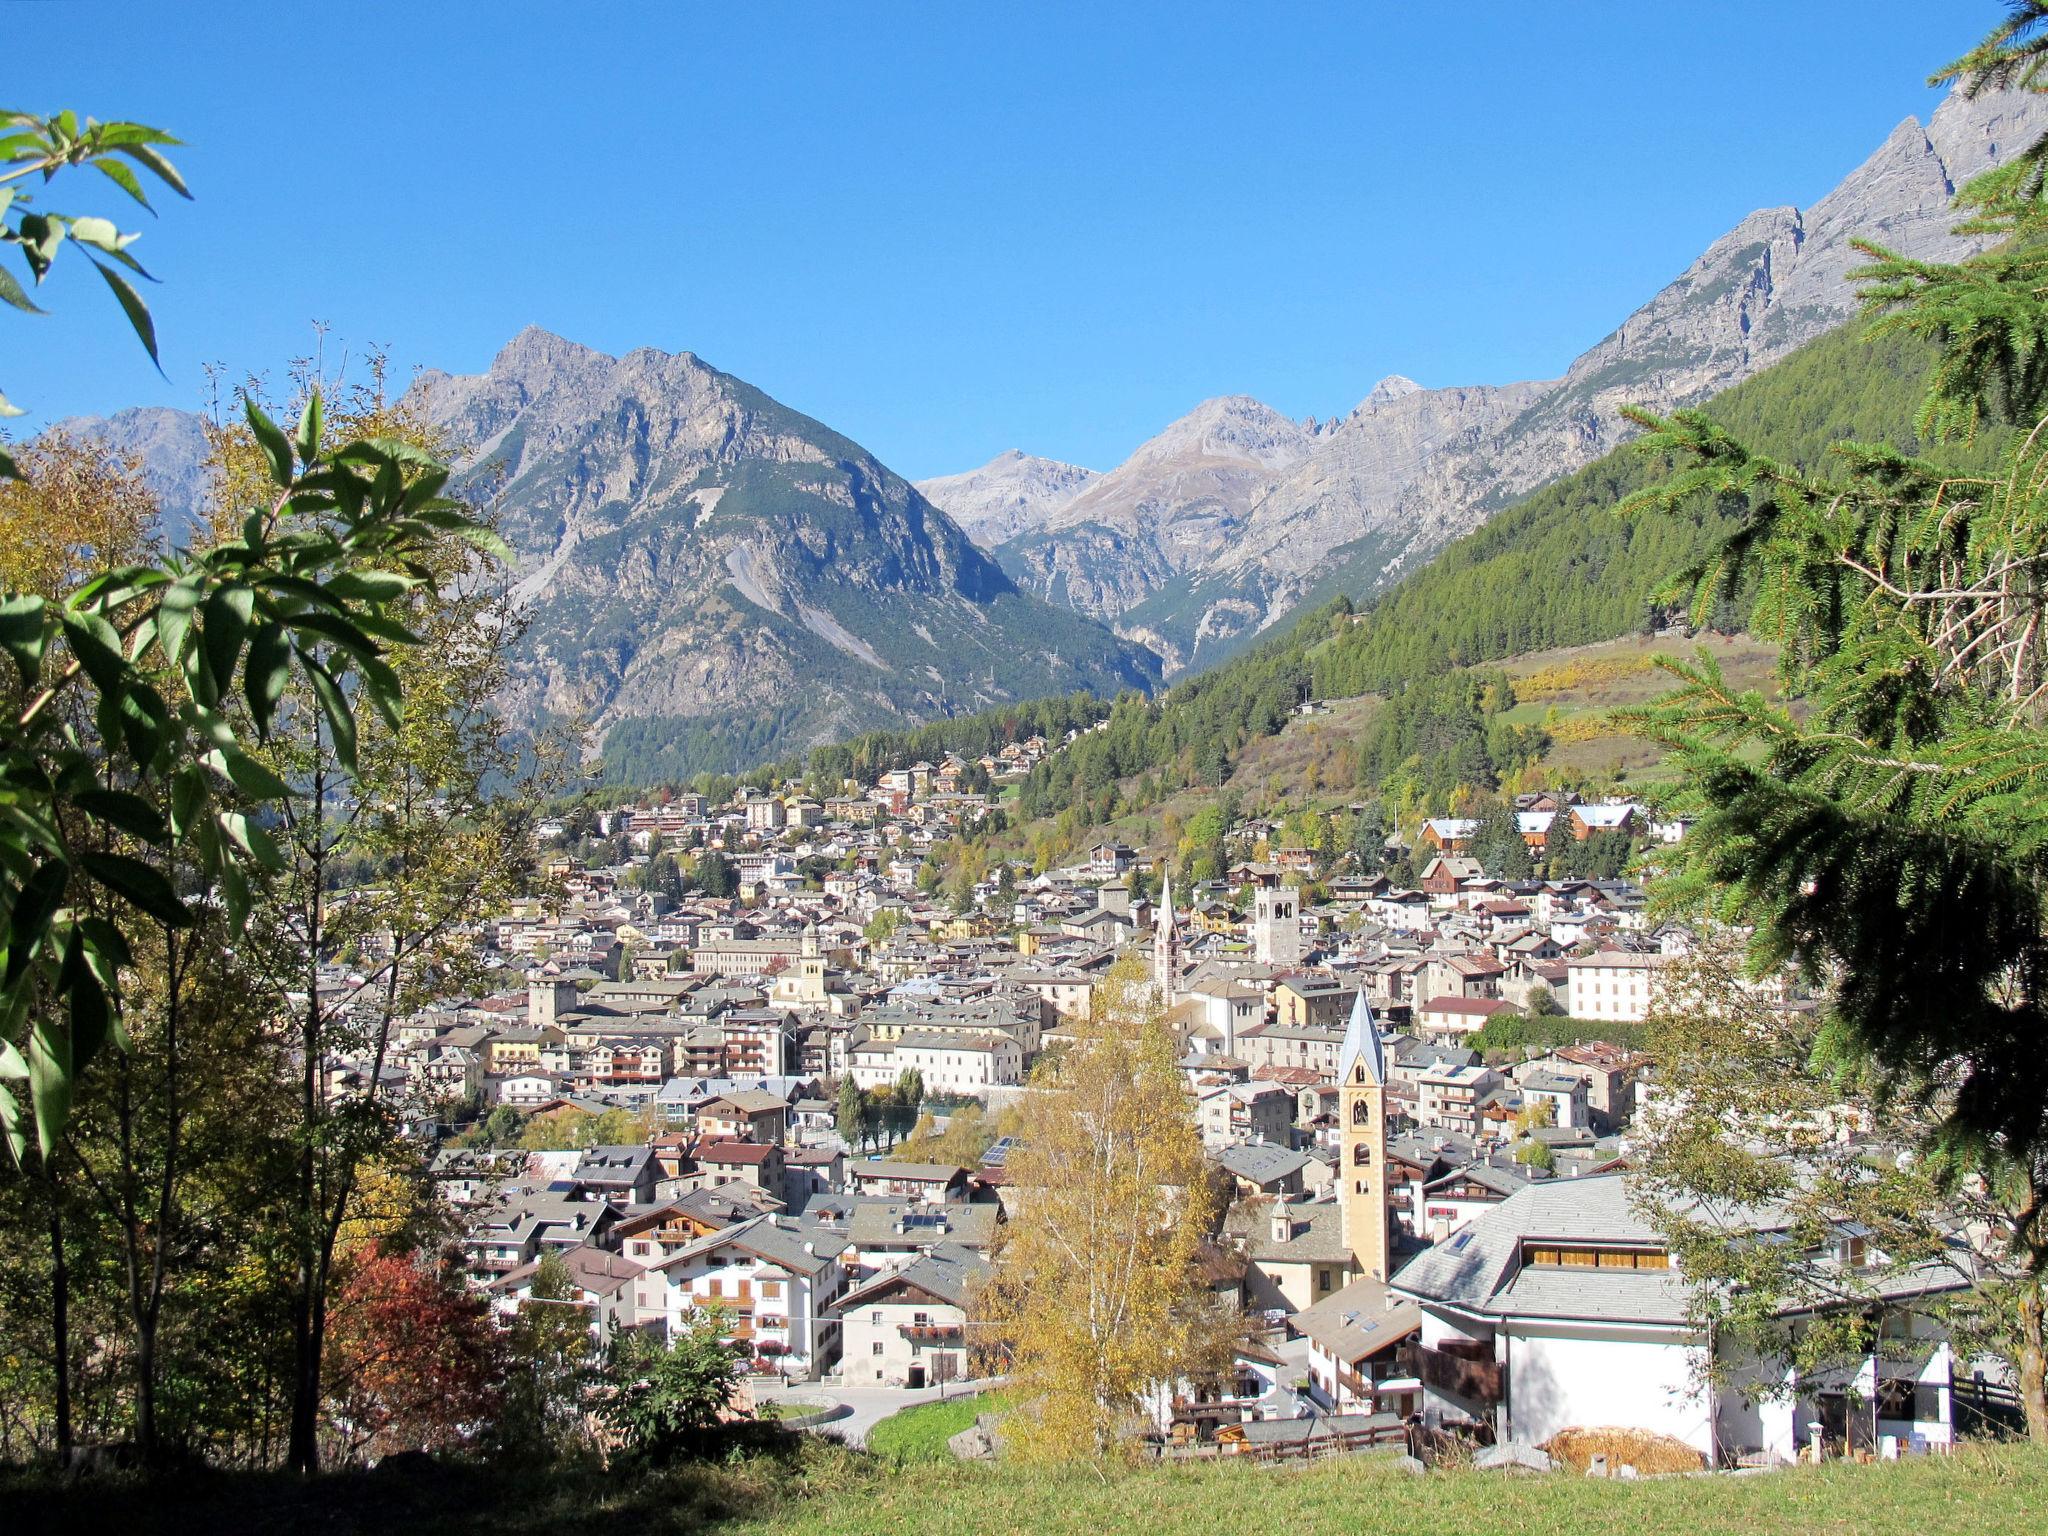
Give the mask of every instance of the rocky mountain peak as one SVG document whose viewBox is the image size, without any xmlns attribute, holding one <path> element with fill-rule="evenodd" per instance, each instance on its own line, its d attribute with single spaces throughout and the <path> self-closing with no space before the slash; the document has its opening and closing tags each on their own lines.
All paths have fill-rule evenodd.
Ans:
<svg viewBox="0 0 2048 1536">
<path fill-rule="evenodd" d="M 1147 486 L 1137 523 L 1181 530 L 1180 559 L 1169 565 L 1129 539 L 1103 538 L 1086 525 L 1140 456 L 1070 505 L 1051 531 L 1077 547 L 1007 551 L 1004 564 L 1029 586 L 1111 619 L 1182 666 L 1198 665 L 1282 618 L 1300 603 L 1337 589 L 1368 596 L 1511 502 L 1608 451 L 1630 431 L 1620 410 L 1630 403 L 1661 411 L 1707 399 L 1853 317 L 1859 301 L 1847 273 L 1867 260 L 1854 243 L 1865 239 L 1909 257 L 1946 262 L 1968 254 L 1977 241 L 1953 233 L 1955 188 L 2032 143 L 2048 125 L 2048 103 L 2027 93 L 1988 93 L 1972 99 L 1952 91 L 1924 126 L 1909 117 L 1830 192 L 1807 208 L 1769 205 L 1749 214 L 1552 381 L 1423 390 L 1399 375 L 1383 380 L 1331 431 L 1272 427 L 1272 452 L 1239 456 L 1271 477 L 1240 502 L 1200 479 L 1180 484 L 1153 464 L 1208 438 L 1203 407 L 1142 450 Z M 1238 476 L 1239 496 L 1255 475 Z M 1197 533 L 1211 542 L 1196 556 Z"/>
<path fill-rule="evenodd" d="M 1411 378 L 1398 374 L 1390 374 L 1377 382 L 1360 403 L 1358 410 L 1372 410 L 1408 396 L 1421 392 L 1423 387 Z"/>
<path fill-rule="evenodd" d="M 1306 450 L 1311 433 L 1307 428 L 1248 395 L 1228 395 L 1205 400 L 1136 449 L 1127 464 L 1169 462 L 1189 455 L 1249 461 L 1271 469 L 1295 462 Z"/>
<path fill-rule="evenodd" d="M 989 550 L 1010 539 L 1043 526 L 1046 521 L 1102 477 L 1093 470 L 1011 448 L 977 469 L 918 482 L 916 488 L 940 509 L 950 515 L 976 543 Z"/>
</svg>

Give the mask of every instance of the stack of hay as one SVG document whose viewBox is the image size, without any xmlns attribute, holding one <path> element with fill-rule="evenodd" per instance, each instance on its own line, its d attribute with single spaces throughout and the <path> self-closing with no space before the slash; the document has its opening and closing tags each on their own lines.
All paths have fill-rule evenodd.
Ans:
<svg viewBox="0 0 2048 1536">
<path fill-rule="evenodd" d="M 1614 1475 L 1624 1467 L 1632 1467 L 1639 1476 L 1701 1471 L 1704 1459 L 1696 1449 L 1675 1437 L 1627 1427 L 1572 1427 L 1559 1432 L 1542 1446 L 1560 1466 L 1583 1475 L 1595 1457 L 1603 1457 L 1607 1475 Z"/>
</svg>

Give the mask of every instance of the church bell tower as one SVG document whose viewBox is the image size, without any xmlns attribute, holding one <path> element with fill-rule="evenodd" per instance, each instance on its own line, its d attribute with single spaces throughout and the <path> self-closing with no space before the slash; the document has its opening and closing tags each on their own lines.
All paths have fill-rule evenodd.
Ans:
<svg viewBox="0 0 2048 1536">
<path fill-rule="evenodd" d="M 1361 1273 L 1385 1281 L 1391 1274 L 1391 1246 L 1387 1192 L 1386 1137 L 1386 1062 L 1379 1031 L 1361 984 L 1340 1053 L 1340 1199 L 1343 1239 Z"/>
<path fill-rule="evenodd" d="M 1164 879 L 1154 932 L 1154 990 L 1161 1007 L 1171 1007 L 1176 1000 L 1179 980 L 1179 935 L 1173 902 L 1170 873 Z"/>
</svg>

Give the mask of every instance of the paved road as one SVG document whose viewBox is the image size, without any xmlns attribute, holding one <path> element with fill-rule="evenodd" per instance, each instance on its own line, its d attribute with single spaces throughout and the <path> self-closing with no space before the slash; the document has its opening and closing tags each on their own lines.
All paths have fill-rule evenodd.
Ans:
<svg viewBox="0 0 2048 1536">
<path fill-rule="evenodd" d="M 864 1445 L 868 1431 L 882 1419 L 913 1405 L 970 1395 L 998 1383 L 994 1381 L 948 1383 L 942 1386 L 913 1389 L 858 1385 L 798 1384 L 787 1389 L 758 1385 L 754 1388 L 757 1401 L 771 1401 L 783 1397 L 812 1398 L 848 1404 L 853 1413 L 819 1427 L 838 1434 L 853 1445 Z"/>
</svg>

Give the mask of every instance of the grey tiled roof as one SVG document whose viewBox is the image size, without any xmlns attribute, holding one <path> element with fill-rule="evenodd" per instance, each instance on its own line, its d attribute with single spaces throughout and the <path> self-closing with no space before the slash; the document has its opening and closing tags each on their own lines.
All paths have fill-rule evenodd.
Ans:
<svg viewBox="0 0 2048 1536">
<path fill-rule="evenodd" d="M 1395 1344 L 1419 1329 L 1422 1310 L 1413 1302 L 1390 1293 L 1385 1283 L 1371 1276 L 1364 1276 L 1292 1317 L 1290 1326 L 1348 1365 Z"/>
<path fill-rule="evenodd" d="M 1627 1175 L 1611 1174 L 1533 1182 L 1400 1269 L 1392 1283 L 1400 1293 L 1481 1316 L 1574 1319 L 1681 1326 L 1688 1322 L 1687 1288 L 1679 1270 L 1523 1267 L 1519 1259 L 1524 1240 L 1626 1247 L 1662 1248 L 1662 1235 L 1633 1207 Z M 1869 1276 L 1869 1288 L 1878 1295 L 1901 1298 L 1955 1289 L 1963 1283 L 1949 1270 L 1931 1267 L 1914 1273 Z M 1726 1218 L 1767 1231 L 1776 1218 L 1765 1209 Z"/>
<path fill-rule="evenodd" d="M 1269 1144 L 1247 1144 L 1230 1147 L 1219 1154 L 1217 1160 L 1220 1166 L 1234 1176 L 1262 1184 L 1296 1173 L 1308 1165 L 1309 1158 L 1300 1152 Z"/>
</svg>

